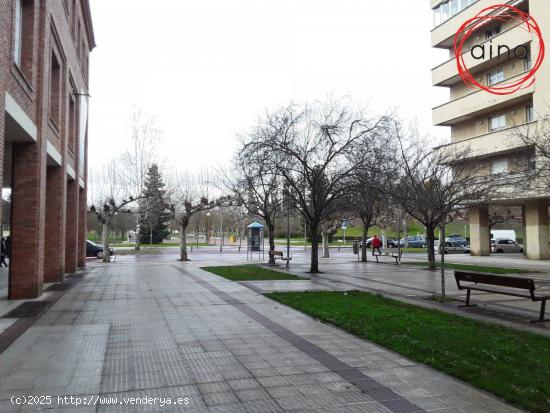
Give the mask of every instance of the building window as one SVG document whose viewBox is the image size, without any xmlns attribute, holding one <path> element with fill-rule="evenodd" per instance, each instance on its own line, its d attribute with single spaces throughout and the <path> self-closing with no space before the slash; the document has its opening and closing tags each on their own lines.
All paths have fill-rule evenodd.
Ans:
<svg viewBox="0 0 550 413">
<path fill-rule="evenodd" d="M 490 132 L 494 132 L 505 128 L 506 126 L 506 116 L 503 114 L 499 115 L 497 115 L 489 118 L 489 130 Z"/>
<path fill-rule="evenodd" d="M 14 60 L 17 65 L 21 66 L 22 29 L 22 0 L 16 0 L 15 5 L 15 32 L 14 55 Z"/>
<path fill-rule="evenodd" d="M 536 170 L 536 158 L 534 153 L 532 152 L 527 155 L 527 172 L 532 172 Z"/>
<path fill-rule="evenodd" d="M 434 15 L 434 25 L 436 26 L 443 23 L 459 13 L 466 8 L 479 0 L 448 0 L 441 4 L 437 7 L 433 9 Z"/>
<path fill-rule="evenodd" d="M 487 82 L 488 86 L 490 86 L 500 82 L 504 81 L 504 70 L 503 68 L 499 68 L 487 74 Z"/>
<path fill-rule="evenodd" d="M 524 70 L 526 71 L 531 70 L 532 66 L 531 53 L 529 52 L 524 59 Z"/>
<path fill-rule="evenodd" d="M 69 132 L 67 138 L 68 147 L 70 152 L 74 154 L 76 145 L 78 115 L 76 97 L 74 90 L 73 88 L 69 98 Z"/>
<path fill-rule="evenodd" d="M 534 108 L 532 104 L 531 104 L 526 107 L 526 120 L 529 124 L 529 122 L 533 122 L 535 120 L 534 113 Z"/>
<path fill-rule="evenodd" d="M 508 160 L 506 159 L 498 159 L 500 160 L 496 160 L 492 161 L 491 166 L 491 174 L 494 175 L 499 175 L 508 173 Z"/>
<path fill-rule="evenodd" d="M 33 59 L 34 23 L 34 1 L 30 0 L 15 0 L 14 33 L 14 62 L 22 71 L 29 81 L 32 79 Z"/>
<path fill-rule="evenodd" d="M 498 25 L 486 31 L 486 39 L 488 40 L 494 37 L 495 37 L 501 33 L 501 25 Z"/>
<path fill-rule="evenodd" d="M 56 56 L 52 50 L 51 57 L 50 84 L 49 109 L 50 118 L 54 121 L 55 124 L 58 128 L 60 125 L 60 117 L 61 109 L 60 111 L 61 88 L 61 68 L 60 63 Z"/>
</svg>

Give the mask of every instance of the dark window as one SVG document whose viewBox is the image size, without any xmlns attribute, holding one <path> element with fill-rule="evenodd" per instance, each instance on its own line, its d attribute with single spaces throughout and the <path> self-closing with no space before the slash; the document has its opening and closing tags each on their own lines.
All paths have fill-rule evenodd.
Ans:
<svg viewBox="0 0 550 413">
<path fill-rule="evenodd" d="M 50 86 L 50 90 L 49 109 L 50 117 L 55 123 L 59 129 L 60 123 L 60 117 L 61 109 L 60 111 L 61 89 L 61 67 L 59 61 L 56 56 L 52 50 L 51 57 Z"/>
<path fill-rule="evenodd" d="M 15 0 L 15 8 L 14 47 L 14 61 L 30 82 L 32 79 L 33 62 L 34 22 L 34 1 L 30 0 Z"/>
<path fill-rule="evenodd" d="M 486 39 L 488 40 L 500 34 L 501 32 L 501 25 L 498 25 L 486 31 Z"/>
<path fill-rule="evenodd" d="M 73 154 L 75 150 L 76 133 L 77 129 L 77 108 L 76 97 L 73 90 L 69 97 L 69 129 L 67 138 L 68 148 Z"/>
</svg>

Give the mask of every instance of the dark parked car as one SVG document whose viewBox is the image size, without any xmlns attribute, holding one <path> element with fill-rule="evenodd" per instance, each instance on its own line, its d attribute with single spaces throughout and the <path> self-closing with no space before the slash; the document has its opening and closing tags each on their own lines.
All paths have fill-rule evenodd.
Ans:
<svg viewBox="0 0 550 413">
<path fill-rule="evenodd" d="M 89 257 L 95 257 L 99 259 L 103 257 L 103 249 L 104 249 L 103 245 L 97 244 L 91 241 L 87 240 L 86 243 L 86 256 Z M 111 255 L 114 253 L 114 250 L 111 248 L 109 248 Z"/>
<path fill-rule="evenodd" d="M 425 248 L 427 244 L 426 245 L 426 241 L 423 237 L 417 236 L 409 236 L 408 238 L 407 236 L 408 246 L 410 248 Z M 400 246 L 403 247 L 407 246 L 405 242 L 405 238 L 400 239 Z"/>
<path fill-rule="evenodd" d="M 468 245 L 468 241 L 463 237 L 459 235 L 455 234 L 453 234 L 446 238 L 446 241 L 452 242 L 452 243 L 464 246 L 466 246 Z"/>
</svg>

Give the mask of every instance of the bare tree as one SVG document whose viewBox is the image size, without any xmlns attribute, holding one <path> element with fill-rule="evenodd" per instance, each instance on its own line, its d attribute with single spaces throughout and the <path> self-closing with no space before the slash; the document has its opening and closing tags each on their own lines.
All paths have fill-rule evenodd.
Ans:
<svg viewBox="0 0 550 413">
<path fill-rule="evenodd" d="M 295 205 L 303 215 L 307 223 L 312 244 L 310 273 L 319 273 L 318 257 L 319 238 L 322 222 L 334 212 L 336 204 L 352 187 L 350 176 L 363 160 L 359 159 L 352 162 L 350 155 L 367 135 L 377 131 L 384 119 L 371 119 L 361 112 L 353 112 L 345 102 L 329 99 L 324 103 L 318 103 L 299 109 L 292 105 L 267 115 L 265 122 L 266 133 L 256 137 L 247 143 L 247 148 L 255 153 L 264 161 L 270 161 L 283 178 Z"/>
<path fill-rule="evenodd" d="M 235 157 L 233 164 L 235 168 L 231 174 L 224 173 L 225 185 L 237 202 L 245 207 L 249 215 L 261 218 L 266 223 L 270 251 L 275 251 L 275 240 L 274 236 L 276 221 L 280 215 L 283 201 L 281 180 L 273 163 L 265 159 L 258 153 L 253 145 L 247 145 L 244 139 L 242 146 Z M 251 141 L 261 141 L 269 139 L 269 134 L 273 132 L 270 128 L 260 123 L 251 134 Z M 275 256 L 269 255 L 269 263 L 275 264 Z"/>
<path fill-rule="evenodd" d="M 546 195 L 550 190 L 550 114 L 546 113 L 537 113 L 537 122 L 514 127 L 509 137 L 510 144 L 516 146 L 519 141 L 525 146 L 524 151 L 516 151 L 520 155 L 516 161 L 516 182 L 519 188 L 536 196 L 541 194 Z"/>
<path fill-rule="evenodd" d="M 386 124 L 379 128 L 379 133 L 368 136 L 352 155 L 352 158 L 360 161 L 357 168 L 352 175 L 353 188 L 348 194 L 348 206 L 360 219 L 363 227 L 362 232 L 361 261 L 367 262 L 367 241 L 369 228 L 375 224 L 377 218 L 381 217 L 383 209 L 389 205 L 387 190 L 395 176 L 396 169 L 395 154 L 395 144 L 391 139 Z"/>
<path fill-rule="evenodd" d="M 140 199 L 141 194 L 133 195 L 127 193 L 126 188 L 122 188 L 120 184 L 120 174 L 119 163 L 115 158 L 106 164 L 95 177 L 94 188 L 92 192 L 92 203 L 90 210 L 96 217 L 102 227 L 103 259 L 104 262 L 110 262 L 110 258 L 109 235 L 114 217 L 122 213 L 132 213 L 130 206 Z"/>
<path fill-rule="evenodd" d="M 407 213 L 425 226 L 426 230 L 426 242 L 428 249 L 429 268 L 435 270 L 436 266 L 434 249 L 435 231 L 438 227 L 442 227 L 441 242 L 444 246 L 444 226 L 453 219 L 453 214 L 466 205 L 483 203 L 496 195 L 491 180 L 484 178 L 480 164 L 472 161 L 469 148 L 453 151 L 443 148 L 434 151 L 427 145 L 428 139 L 421 139 L 413 131 L 407 142 L 404 138 L 400 125 L 396 123 L 395 134 L 399 147 L 397 162 L 400 166 L 399 176 L 394 180 L 394 184 L 391 189 L 392 196 L 404 209 Z M 442 292 L 444 296 L 444 278 L 442 278 Z"/>
<path fill-rule="evenodd" d="M 119 179 L 126 189 L 128 194 L 138 195 L 143 193 L 147 174 L 152 165 L 158 161 L 158 155 L 156 149 L 160 143 L 161 137 L 161 130 L 156 126 L 154 118 L 138 109 L 135 109 L 131 117 L 130 124 L 130 144 L 121 157 L 122 166 Z M 139 207 L 134 210 L 136 232 L 135 247 L 136 251 L 140 249 L 140 226 L 149 219 L 150 205 L 154 200 L 144 197 L 139 200 Z"/>
<path fill-rule="evenodd" d="M 180 236 L 179 249 L 180 247 L 180 261 L 189 261 L 187 249 L 187 232 L 190 221 L 194 216 L 202 211 L 209 210 L 217 206 L 219 204 L 209 200 L 210 192 L 210 181 L 208 173 L 204 172 L 193 175 L 187 172 L 183 173 L 177 172 L 170 177 L 169 184 L 169 192 L 173 203 L 172 207 L 173 217 L 179 228 Z"/>
</svg>

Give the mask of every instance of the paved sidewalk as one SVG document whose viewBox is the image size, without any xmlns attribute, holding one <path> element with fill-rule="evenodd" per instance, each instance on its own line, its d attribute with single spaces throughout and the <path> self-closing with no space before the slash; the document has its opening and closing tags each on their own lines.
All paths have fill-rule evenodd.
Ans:
<svg viewBox="0 0 550 413">
<path fill-rule="evenodd" d="M 191 263 L 143 263 L 138 264 L 118 264 L 97 267 L 69 290 L 25 333 L 0 356 L 0 412 L 20 411 L 9 401 L 12 396 L 46 395 L 55 396 L 51 405 L 42 407 L 44 411 L 58 407 L 57 396 L 66 395 L 94 401 L 97 394 L 124 403 L 124 397 L 154 397 L 189 398 L 189 405 L 170 406 L 150 405 L 141 406 L 109 405 L 81 407 L 78 412 L 154 411 L 193 412 L 379 412 L 487 412 L 504 413 L 517 411 L 493 397 L 440 373 L 327 325 L 317 322 L 302 314 L 265 298 L 251 289 L 203 271 Z M 57 411 L 75 411 L 74 406 L 66 405 Z M 34 406 L 21 411 L 41 411 Z"/>
</svg>

